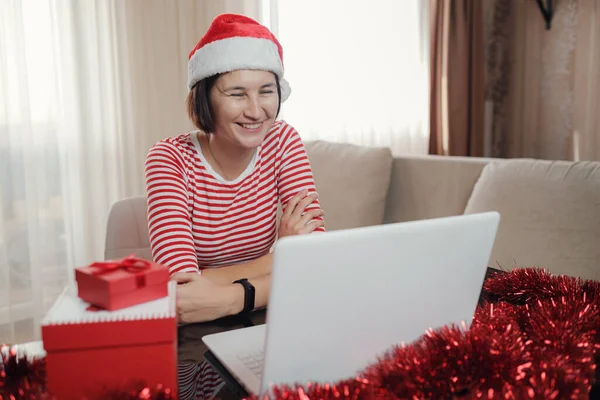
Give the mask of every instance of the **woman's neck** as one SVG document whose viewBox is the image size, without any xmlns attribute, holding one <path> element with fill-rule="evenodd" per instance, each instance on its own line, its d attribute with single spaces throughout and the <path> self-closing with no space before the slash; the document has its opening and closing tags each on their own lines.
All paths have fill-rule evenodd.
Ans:
<svg viewBox="0 0 600 400">
<path fill-rule="evenodd" d="M 205 157 L 212 167 L 216 171 L 227 180 L 234 180 L 241 175 L 248 166 L 256 150 L 243 148 L 221 140 L 215 134 L 204 134 L 199 141 Z"/>
</svg>

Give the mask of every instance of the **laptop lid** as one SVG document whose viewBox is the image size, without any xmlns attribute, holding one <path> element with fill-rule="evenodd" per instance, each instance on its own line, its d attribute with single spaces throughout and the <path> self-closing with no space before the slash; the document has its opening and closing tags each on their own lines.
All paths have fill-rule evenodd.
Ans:
<svg viewBox="0 0 600 400">
<path fill-rule="evenodd" d="M 331 382 L 352 377 L 395 344 L 409 343 L 420 337 L 427 329 L 464 321 L 468 326 L 476 308 L 500 218 L 497 212 L 484 213 L 384 225 L 282 238 L 276 244 L 272 285 L 267 316 L 265 356 L 260 395 L 267 393 L 271 384 L 288 384 L 312 382 Z"/>
</svg>

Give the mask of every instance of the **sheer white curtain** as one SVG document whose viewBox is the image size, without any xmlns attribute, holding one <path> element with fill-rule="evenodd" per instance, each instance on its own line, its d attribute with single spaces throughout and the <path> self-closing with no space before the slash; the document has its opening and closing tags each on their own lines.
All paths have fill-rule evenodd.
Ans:
<svg viewBox="0 0 600 400">
<path fill-rule="evenodd" d="M 0 343 L 16 343 L 39 338 L 39 322 L 56 296 L 73 277 L 72 268 L 102 259 L 106 218 L 111 204 L 119 199 L 144 193 L 143 166 L 147 150 L 158 140 L 181 133 L 191 128 L 185 113 L 187 55 L 216 14 L 227 12 L 236 12 L 259 18 L 259 1 L 232 0 L 216 2 L 209 0 L 85 0 L 0 0 Z"/>
<path fill-rule="evenodd" d="M 297 128 L 305 140 L 321 139 L 331 141 L 390 147 L 395 154 L 427 154 L 429 131 L 429 88 L 428 1 L 420 0 L 318 0 L 288 1 L 264 0 L 271 9 L 263 14 L 270 17 L 271 28 L 275 31 L 283 46 L 286 74 L 292 88 L 292 96 L 282 109 L 282 117 Z"/>
<path fill-rule="evenodd" d="M 0 295 L 0 342 L 12 340 L 18 333 L 25 336 L 33 331 L 36 308 L 44 304 L 68 280 L 64 266 L 67 259 L 65 229 L 62 200 L 62 186 L 59 155 L 58 106 L 57 75 L 53 21 L 49 17 L 51 11 L 49 2 L 26 2 L 1 0 L 0 5 Z"/>
</svg>

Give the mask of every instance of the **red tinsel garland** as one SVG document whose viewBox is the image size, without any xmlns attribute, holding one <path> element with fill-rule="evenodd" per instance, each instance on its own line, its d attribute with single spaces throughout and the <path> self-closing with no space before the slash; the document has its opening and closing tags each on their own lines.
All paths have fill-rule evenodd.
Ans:
<svg viewBox="0 0 600 400">
<path fill-rule="evenodd" d="M 344 380 L 333 385 L 329 384 L 317 384 L 309 383 L 305 385 L 298 385 L 294 387 L 284 386 L 274 387 L 272 396 L 277 399 L 294 400 L 306 400 L 310 399 L 331 400 L 392 400 L 397 398 L 392 393 L 381 387 L 374 384 L 367 379 L 358 377 L 354 379 Z"/>
<path fill-rule="evenodd" d="M 466 331 L 453 327 L 445 327 L 436 331 L 430 331 L 418 342 L 403 348 L 397 348 L 384 357 L 375 365 L 367 369 L 365 376 L 399 398 L 438 398 L 444 393 L 446 399 L 455 396 L 478 395 L 491 393 L 501 393 L 506 385 L 514 386 L 526 377 L 525 371 L 530 365 L 525 348 L 518 331 L 509 326 L 501 333 L 486 325 L 477 325 Z"/>
<path fill-rule="evenodd" d="M 287 400 L 330 399 L 375 400 L 440 398 L 447 399 L 568 399 L 588 398 L 595 379 L 597 358 L 600 353 L 600 283 L 562 276 L 554 276 L 544 270 L 529 268 L 496 275 L 485 282 L 484 289 L 493 301 L 479 305 L 469 329 L 449 326 L 426 332 L 420 339 L 408 346 L 394 347 L 357 377 L 332 384 L 309 384 L 293 386 L 281 386 L 273 388 L 273 398 Z M 54 399 L 45 391 L 45 375 L 43 371 L 43 360 L 30 362 L 10 352 L 2 355 L 0 367 L 0 399 Z M 173 398 L 167 388 L 148 388 L 140 384 L 128 389 L 107 391 L 100 397 L 121 400 L 139 399 L 164 400 Z"/>
<path fill-rule="evenodd" d="M 25 356 L 19 357 L 14 349 L 3 345 L 0 348 L 0 399 L 51 399 L 45 390 L 45 363 L 43 359 L 38 359 L 30 361 Z"/>
<path fill-rule="evenodd" d="M 555 276 L 546 270 L 538 268 L 518 268 L 508 273 L 501 273 L 487 280 L 484 284 L 484 289 L 487 294 L 501 301 L 506 301 L 512 304 L 519 305 L 532 304 L 537 300 L 555 299 L 562 296 L 571 297 L 575 297 L 585 294 L 588 302 L 596 302 L 600 301 L 600 282 L 585 280 L 578 278 L 563 275 L 559 276 Z"/>
</svg>

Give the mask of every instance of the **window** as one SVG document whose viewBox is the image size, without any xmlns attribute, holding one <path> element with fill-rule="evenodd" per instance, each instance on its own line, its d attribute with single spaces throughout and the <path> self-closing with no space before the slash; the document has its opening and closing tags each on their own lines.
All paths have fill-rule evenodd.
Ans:
<svg viewBox="0 0 600 400">
<path fill-rule="evenodd" d="M 282 108 L 282 117 L 296 127 L 305 140 L 319 139 L 365 145 L 388 146 L 396 153 L 426 153 L 428 144 L 429 94 L 429 63 L 426 1 L 380 0 L 369 2 L 362 0 L 332 0 L 324 1 L 306 0 L 301 2 L 293 1 L 264 1 L 262 15 L 281 42 L 284 50 L 285 75 L 292 88 L 292 95 Z"/>
</svg>

